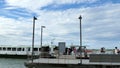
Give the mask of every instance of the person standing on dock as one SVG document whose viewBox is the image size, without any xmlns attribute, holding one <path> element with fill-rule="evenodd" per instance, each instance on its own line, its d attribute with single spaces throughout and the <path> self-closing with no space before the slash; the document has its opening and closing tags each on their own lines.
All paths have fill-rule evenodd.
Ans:
<svg viewBox="0 0 120 68">
<path fill-rule="evenodd" d="M 100 51 L 102 53 L 100 54 L 105 54 L 105 48 L 103 46 Z"/>
<path fill-rule="evenodd" d="M 88 57 L 87 54 L 87 49 L 88 48 L 84 47 L 84 57 L 87 58 Z"/>
<path fill-rule="evenodd" d="M 119 49 L 116 47 L 115 46 L 114 53 L 114 54 L 118 54 L 119 53 Z"/>
</svg>

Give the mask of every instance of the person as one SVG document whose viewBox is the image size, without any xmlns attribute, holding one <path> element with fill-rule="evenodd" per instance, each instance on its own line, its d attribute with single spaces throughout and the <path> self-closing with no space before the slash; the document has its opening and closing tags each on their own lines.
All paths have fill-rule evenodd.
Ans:
<svg viewBox="0 0 120 68">
<path fill-rule="evenodd" d="M 114 53 L 114 54 L 118 54 L 119 53 L 119 49 L 116 47 L 115 46 Z"/>
<path fill-rule="evenodd" d="M 76 56 L 76 52 L 77 52 L 76 48 L 74 46 L 73 51 L 75 56 Z"/>
<path fill-rule="evenodd" d="M 84 47 L 84 57 L 87 58 L 88 57 L 87 54 L 87 49 L 88 48 Z"/>
<path fill-rule="evenodd" d="M 66 55 L 71 55 L 72 51 L 72 49 L 70 48 L 67 49 L 68 54 Z"/>
<path fill-rule="evenodd" d="M 105 49 L 106 48 L 102 47 L 100 52 L 102 53 L 100 54 L 104 54 L 105 53 Z"/>
</svg>

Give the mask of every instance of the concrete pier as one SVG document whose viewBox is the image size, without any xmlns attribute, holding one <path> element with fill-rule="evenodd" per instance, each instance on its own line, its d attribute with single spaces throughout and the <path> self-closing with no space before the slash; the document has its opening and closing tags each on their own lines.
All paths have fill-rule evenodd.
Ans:
<svg viewBox="0 0 120 68">
<path fill-rule="evenodd" d="M 117 62 L 118 63 L 112 62 L 89 62 L 89 59 L 82 59 L 82 64 L 80 64 L 80 59 L 56 59 L 42 58 L 38 58 L 40 59 L 35 59 L 32 64 L 31 61 L 25 62 L 25 66 L 28 68 L 49 68 L 47 67 L 52 68 L 60 68 L 58 67 L 63 68 L 120 68 L 120 61 L 119 63 Z"/>
<path fill-rule="evenodd" d="M 120 68 L 120 55 L 118 54 L 119 55 L 111 54 L 91 54 L 89 58 L 90 59 L 83 59 L 82 58 L 82 63 L 80 63 L 81 60 L 79 59 L 73 58 L 74 56 L 69 57 L 71 56 L 62 56 L 58 58 L 44 58 L 34 59 L 33 62 L 33 64 L 31 60 L 26 62 L 25 61 L 25 66 L 28 68 Z"/>
</svg>

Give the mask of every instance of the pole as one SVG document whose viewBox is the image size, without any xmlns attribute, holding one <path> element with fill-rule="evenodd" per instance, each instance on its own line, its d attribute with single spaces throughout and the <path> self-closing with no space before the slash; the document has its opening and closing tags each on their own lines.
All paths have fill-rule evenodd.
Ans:
<svg viewBox="0 0 120 68">
<path fill-rule="evenodd" d="M 42 46 L 42 40 L 43 36 L 42 38 L 43 31 L 43 28 L 45 28 L 45 26 L 41 26 L 41 48 Z"/>
<path fill-rule="evenodd" d="M 37 18 L 35 17 L 33 17 L 33 30 L 32 43 L 32 54 L 31 59 L 32 57 L 32 62 L 33 64 L 33 59 L 34 49 L 33 51 L 34 47 L 34 39 L 35 27 L 35 20 L 37 20 Z"/>
<path fill-rule="evenodd" d="M 81 18 L 82 20 L 81 14 L 79 18 L 80 20 L 80 64 L 82 64 L 82 29 Z"/>
<path fill-rule="evenodd" d="M 42 25 L 41 27 L 41 49 L 42 47 L 42 31 L 43 33 Z"/>
</svg>

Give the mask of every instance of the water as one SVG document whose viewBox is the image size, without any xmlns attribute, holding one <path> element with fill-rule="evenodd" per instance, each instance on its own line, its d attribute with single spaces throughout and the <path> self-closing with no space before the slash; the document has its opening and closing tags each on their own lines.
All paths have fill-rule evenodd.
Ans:
<svg viewBox="0 0 120 68">
<path fill-rule="evenodd" d="M 0 68 L 25 68 L 24 63 L 26 60 L 24 59 L 17 59 L 5 58 L 0 58 Z"/>
</svg>

